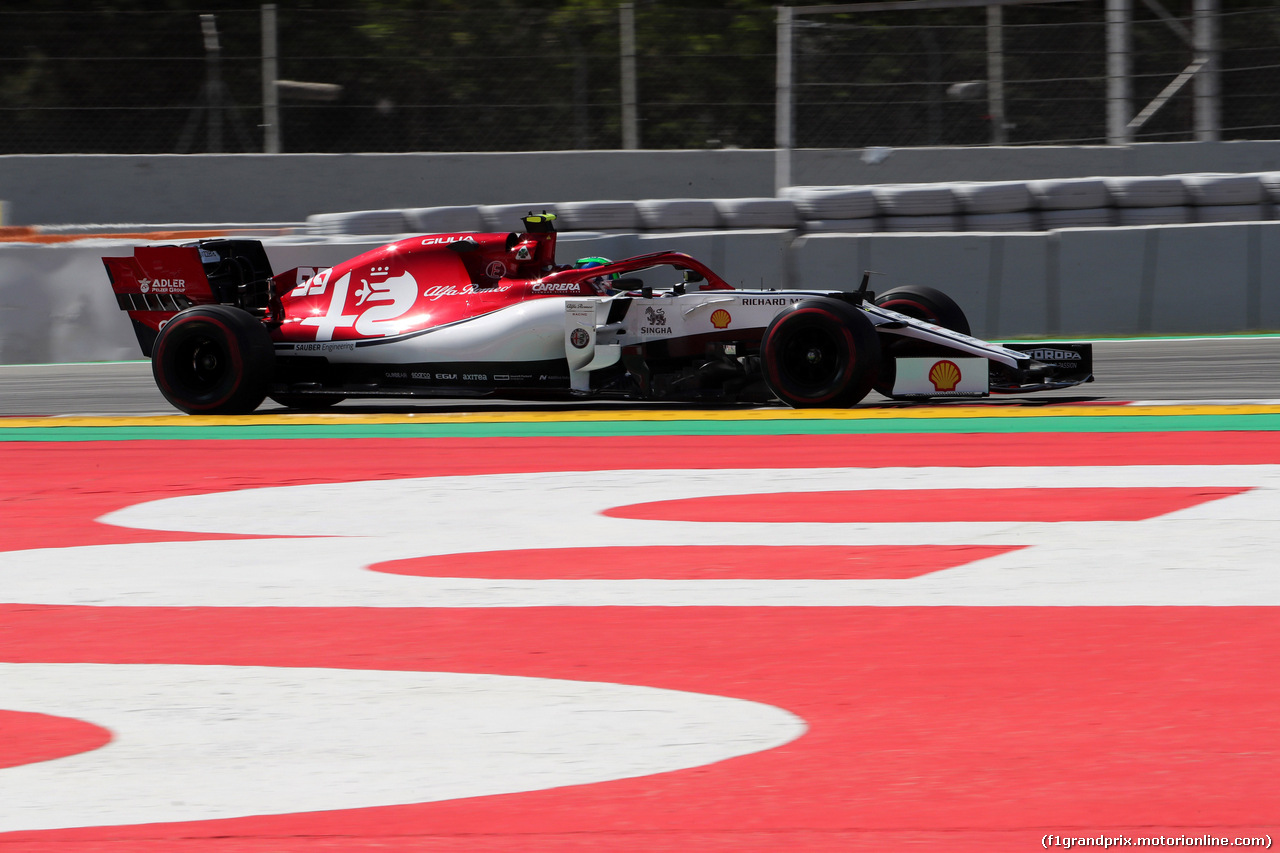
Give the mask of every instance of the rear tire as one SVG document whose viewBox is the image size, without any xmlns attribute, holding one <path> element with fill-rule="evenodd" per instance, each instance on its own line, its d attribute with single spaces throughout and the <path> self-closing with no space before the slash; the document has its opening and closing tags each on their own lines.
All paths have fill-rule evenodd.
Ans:
<svg viewBox="0 0 1280 853">
<path fill-rule="evenodd" d="M 964 311 L 950 296 L 932 287 L 917 285 L 908 285 L 888 290 L 875 299 L 875 305 L 967 335 L 971 334 L 971 329 Z M 896 357 L 924 357 L 954 355 L 952 350 L 916 340 L 885 333 L 881 335 L 883 341 L 881 366 L 873 387 L 878 393 L 891 398 L 896 378 Z"/>
<path fill-rule="evenodd" d="M 152 355 L 152 370 L 159 390 L 176 408 L 191 414 L 233 415 L 251 413 L 265 398 L 274 366 L 274 348 L 267 329 L 260 321 L 242 309 L 224 305 L 205 305 L 188 309 L 178 314 L 167 323 L 157 336 Z"/>
<path fill-rule="evenodd" d="M 766 384 L 775 395 L 792 407 L 849 407 L 864 399 L 879 371 L 880 348 L 874 326 L 861 310 L 834 299 L 816 298 L 799 301 L 776 316 L 765 331 L 761 347 L 761 361 Z"/>
</svg>

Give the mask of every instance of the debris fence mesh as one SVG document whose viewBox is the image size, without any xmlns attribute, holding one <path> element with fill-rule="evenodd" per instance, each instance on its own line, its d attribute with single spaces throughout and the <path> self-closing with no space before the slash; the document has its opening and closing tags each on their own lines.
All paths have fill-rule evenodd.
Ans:
<svg viewBox="0 0 1280 853">
<path fill-rule="evenodd" d="M 518 4 L 409 3 L 278 4 L 278 78 L 340 85 L 334 100 L 302 100 L 282 91 L 279 109 L 279 137 L 286 152 L 509 151 L 621 148 L 622 52 L 618 9 L 605 3 L 564 2 L 551 9 Z M 16 2 L 0 7 L 0 153 L 129 153 L 260 152 L 264 150 L 263 13 L 259 7 L 216 10 L 217 51 L 207 50 L 198 7 L 175 1 L 159 11 L 124 2 L 105 8 L 58 10 L 48 3 Z M 988 97 L 988 28 L 985 8 L 796 16 L 794 64 L 795 144 L 799 147 L 984 145 L 995 139 Z M 635 4 L 638 137 L 642 148 L 773 147 L 775 137 L 776 9 L 763 3 L 685 5 L 654 0 Z M 1004 7 L 1002 29 L 1006 139 L 1009 144 L 1092 144 L 1106 141 L 1107 43 L 1104 1 Z M 1280 4 L 1263 0 L 1232 0 L 1216 18 L 1221 48 L 1221 138 L 1280 139 Z M 1133 109 L 1151 102 L 1190 62 L 1191 0 L 1165 0 L 1172 22 L 1142 3 L 1133 3 Z M 1194 85 L 1186 85 L 1134 135 L 1138 141 L 1193 140 Z"/>
</svg>

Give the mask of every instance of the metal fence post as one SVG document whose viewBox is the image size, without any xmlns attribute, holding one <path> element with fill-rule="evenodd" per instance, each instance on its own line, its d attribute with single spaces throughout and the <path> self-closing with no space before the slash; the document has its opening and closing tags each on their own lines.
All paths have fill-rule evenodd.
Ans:
<svg viewBox="0 0 1280 853">
<path fill-rule="evenodd" d="M 1131 50 L 1131 29 L 1132 7 L 1131 0 L 1108 0 L 1106 5 L 1108 69 L 1107 104 L 1107 144 L 1129 144 L 1133 138 L 1129 123 L 1132 111 Z"/>
<path fill-rule="evenodd" d="M 1003 145 L 1007 143 L 1007 129 L 1005 107 L 1003 33 L 1003 7 L 997 4 L 987 5 L 987 31 L 988 103 L 991 125 L 991 145 Z"/>
<path fill-rule="evenodd" d="M 1193 38 L 1195 58 L 1205 62 L 1194 78 L 1194 118 L 1197 141 L 1218 141 L 1221 137 L 1221 117 L 1220 50 L 1218 36 L 1218 21 L 1220 13 L 1218 0 L 1194 0 L 1194 25 Z"/>
<path fill-rule="evenodd" d="M 631 1 L 619 5 L 621 70 L 622 120 L 622 148 L 630 150 L 639 148 L 636 65 L 636 51 L 634 5 Z"/>
<path fill-rule="evenodd" d="M 775 192 L 791 185 L 792 149 L 794 144 L 793 125 L 794 120 L 792 94 L 793 24 L 792 7 L 780 6 L 778 10 L 777 27 L 776 111 L 775 124 Z"/>
<path fill-rule="evenodd" d="M 281 141 L 278 91 L 276 83 L 278 75 L 277 29 L 276 4 L 266 4 L 261 6 L 262 56 L 262 86 L 263 108 L 264 152 L 271 154 L 281 153 Z"/>
</svg>

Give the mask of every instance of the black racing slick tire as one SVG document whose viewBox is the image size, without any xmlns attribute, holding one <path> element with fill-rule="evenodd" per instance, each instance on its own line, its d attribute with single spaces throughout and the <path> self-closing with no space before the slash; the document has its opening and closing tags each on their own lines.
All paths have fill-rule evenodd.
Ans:
<svg viewBox="0 0 1280 853">
<path fill-rule="evenodd" d="M 875 305 L 967 335 L 971 334 L 971 329 L 965 313 L 953 299 L 942 291 L 926 286 L 908 285 L 889 290 L 877 297 L 874 301 Z"/>
<path fill-rule="evenodd" d="M 932 287 L 917 285 L 907 285 L 886 291 L 875 299 L 875 305 L 967 335 L 971 334 L 971 327 L 963 310 L 950 296 Z M 883 348 L 881 366 L 873 388 L 885 397 L 891 397 L 896 378 L 896 357 L 925 357 L 945 355 L 952 351 L 931 344 L 886 333 L 882 335 Z"/>
<path fill-rule="evenodd" d="M 766 329 L 761 344 L 761 362 L 766 384 L 777 397 L 792 407 L 850 407 L 863 399 L 870 390 L 879 370 L 880 348 L 874 326 L 860 309 L 835 299 L 815 298 L 800 301 L 778 314 Z"/>
<path fill-rule="evenodd" d="M 223 305 L 205 305 L 188 309 L 176 315 L 159 331 L 152 352 L 152 371 L 159 390 L 176 408 L 191 414 L 231 415 L 252 413 L 265 399 L 274 366 L 274 349 L 269 333 L 261 321 L 239 308 Z"/>
</svg>

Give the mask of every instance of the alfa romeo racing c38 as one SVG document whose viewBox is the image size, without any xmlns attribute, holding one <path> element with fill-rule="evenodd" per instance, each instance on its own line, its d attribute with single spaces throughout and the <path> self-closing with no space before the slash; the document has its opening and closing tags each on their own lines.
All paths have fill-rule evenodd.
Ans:
<svg viewBox="0 0 1280 853">
<path fill-rule="evenodd" d="M 856 291 L 738 290 L 701 262 L 681 252 L 665 251 L 609 262 L 558 265 L 553 216 L 529 214 L 520 233 L 468 233 L 420 236 L 399 240 L 329 268 L 298 268 L 274 274 L 260 241 L 230 238 L 136 248 L 132 256 L 103 258 L 119 307 L 127 313 L 162 394 L 178 409 L 193 414 L 251 413 L 268 397 L 288 407 L 316 410 L 349 398 L 614 396 L 625 399 L 767 403 L 779 401 L 794 407 L 849 407 L 875 390 L 892 398 L 980 397 L 1069 387 L 1092 379 L 1092 347 L 1083 343 L 994 344 L 972 337 L 965 314 L 951 298 L 930 287 L 906 286 L 875 296 L 864 281 Z"/>
</svg>

